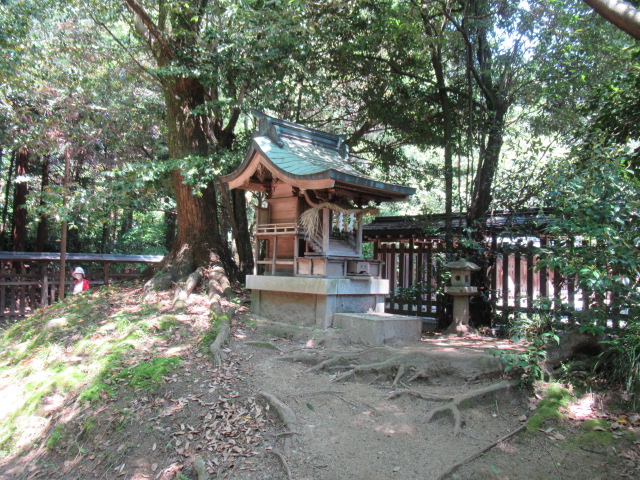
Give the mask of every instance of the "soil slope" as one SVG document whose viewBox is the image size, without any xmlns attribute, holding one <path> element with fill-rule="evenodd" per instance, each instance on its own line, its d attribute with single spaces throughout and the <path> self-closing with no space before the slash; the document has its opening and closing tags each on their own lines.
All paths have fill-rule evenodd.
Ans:
<svg viewBox="0 0 640 480">
<path fill-rule="evenodd" d="M 67 392 L 52 390 L 42 397 L 31 415 L 16 423 L 0 464 L 0 479 L 206 479 L 355 479 L 437 479 L 448 468 L 520 427 L 536 406 L 522 390 L 511 389 L 473 399 L 460 405 L 463 424 L 459 434 L 454 436 L 454 416 L 446 411 L 427 421 L 428 413 L 443 403 L 410 395 L 389 396 L 394 391 L 409 389 L 426 396 L 454 397 L 500 381 L 495 376 L 478 374 L 476 361 L 461 361 L 507 345 L 490 339 L 426 338 L 418 344 L 395 346 L 394 352 L 405 351 L 439 360 L 453 356 L 458 364 L 455 375 L 443 365 L 409 384 L 387 371 L 358 373 L 344 381 L 333 381 L 354 365 L 346 364 L 333 369 L 309 371 L 310 364 L 333 353 L 352 353 L 364 349 L 354 346 L 332 344 L 330 349 L 321 339 L 289 340 L 272 335 L 244 310 L 234 322 L 223 368 L 214 368 L 206 347 L 210 327 L 206 297 L 192 294 L 185 312 L 172 313 L 168 296 L 158 295 L 156 306 L 143 320 L 158 329 L 147 328 L 144 341 L 124 350 L 120 363 L 102 379 L 114 388 L 102 390 L 97 399 L 81 395 L 92 385 L 88 383 Z M 446 478 L 549 479 L 637 478 L 640 452 L 634 422 L 627 417 L 613 417 L 590 397 L 564 410 L 570 418 L 543 421 L 533 432 L 523 431 L 456 469 Z M 139 308 L 142 291 L 136 287 L 93 296 L 102 307 L 83 319 L 82 328 L 95 324 L 92 335 L 111 335 L 109 320 L 120 312 Z M 158 358 L 176 358 L 181 361 L 157 379 L 159 387 L 148 388 L 135 381 L 136 366 L 148 364 Z M 18 388 L 11 369 L 38 357 L 3 358 L 0 395 L 7 411 Z M 276 397 L 291 409 L 295 419 L 286 426 L 261 391 Z M 71 326 L 57 327 L 70 329 L 59 348 L 63 362 L 81 361 L 63 357 L 74 348 Z M 193 464 L 203 460 L 204 470 L 198 473 Z M 585 419 L 604 418 L 605 423 L 586 423 Z"/>
</svg>

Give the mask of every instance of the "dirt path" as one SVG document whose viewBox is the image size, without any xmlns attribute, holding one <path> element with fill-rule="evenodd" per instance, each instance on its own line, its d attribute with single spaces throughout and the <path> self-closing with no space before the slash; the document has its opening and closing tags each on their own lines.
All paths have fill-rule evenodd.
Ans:
<svg viewBox="0 0 640 480">
<path fill-rule="evenodd" d="M 300 480 L 387 479 L 436 479 L 448 468 L 522 425 L 522 417 L 531 415 L 526 395 L 514 388 L 460 405 L 464 423 L 459 435 L 453 435 L 454 419 L 447 411 L 427 423 L 426 414 L 443 403 L 403 395 L 389 399 L 390 392 L 407 387 L 429 395 L 455 396 L 497 381 L 478 374 L 477 354 L 506 345 L 487 339 L 432 338 L 418 344 L 398 346 L 395 351 L 425 352 L 462 363 L 450 371 L 446 361 L 438 371 L 411 383 L 393 386 L 393 375 L 359 374 L 344 382 L 332 382 L 344 369 L 308 372 L 309 365 L 286 359 L 293 354 L 325 354 L 329 349 L 316 342 L 286 340 L 263 332 L 246 317 L 235 323 L 224 367 L 216 370 L 200 342 L 209 325 L 205 299 L 193 299 L 189 312 L 176 316 L 178 325 L 164 345 L 154 345 L 156 354 L 178 355 L 183 363 L 165 379 L 163 388 L 153 393 L 126 390 L 96 407 L 79 404 L 72 397 L 46 414 L 52 427 L 20 455 L 9 454 L 0 465 L 0 480 L 161 479 L 199 480 L 193 459 L 203 458 L 208 477 L 244 480 L 290 479 Z M 577 420 L 543 424 L 544 432 L 522 433 L 459 468 L 446 479 L 557 479 L 640 478 L 640 450 L 636 434 L 627 429 L 591 442 L 600 432 L 585 431 Z M 296 422 L 285 427 L 259 393 L 269 392 L 291 408 Z M 44 447 L 56 425 L 64 425 L 64 434 L 55 448 Z M 150 357 L 150 351 L 130 352 L 129 365 Z M 354 346 L 332 346 L 342 353 L 362 349 Z M 576 441 L 590 435 L 588 441 Z"/>
<path fill-rule="evenodd" d="M 461 409 L 465 424 L 459 435 L 453 436 L 453 416 L 446 414 L 425 423 L 426 412 L 442 404 L 405 395 L 390 400 L 391 379 L 376 379 L 372 376 L 356 377 L 352 382 L 331 382 L 335 375 L 324 371 L 307 373 L 307 366 L 284 360 L 285 355 L 264 347 L 248 344 L 249 339 L 258 342 L 270 341 L 284 352 L 296 352 L 310 345 L 268 338 L 249 329 L 239 332 L 244 341 L 235 343 L 235 352 L 251 361 L 250 383 L 253 389 L 270 391 L 292 408 L 299 422 L 291 450 L 287 455 L 292 478 L 300 480 L 369 479 L 435 479 L 448 468 L 520 426 L 522 417 L 531 414 L 524 392 L 513 390 L 467 403 Z M 607 447 L 579 447 L 571 443 L 571 438 L 582 434 L 579 424 L 568 422 L 562 429 L 563 435 L 553 428 L 547 433 L 524 433 L 492 449 L 488 453 L 458 469 L 448 478 L 540 479 L 634 478 L 637 465 L 627 457 L 636 458 L 640 450 L 630 442 Z M 425 341 L 416 348 L 452 352 L 464 356 L 494 348 L 505 348 L 505 343 L 484 339 L 439 338 Z M 452 396 L 485 386 L 495 380 L 479 380 L 468 383 L 446 376 L 410 385 L 420 392 Z M 283 450 L 283 443 L 279 439 L 274 447 Z M 415 344 L 404 348 L 415 349 Z"/>
</svg>

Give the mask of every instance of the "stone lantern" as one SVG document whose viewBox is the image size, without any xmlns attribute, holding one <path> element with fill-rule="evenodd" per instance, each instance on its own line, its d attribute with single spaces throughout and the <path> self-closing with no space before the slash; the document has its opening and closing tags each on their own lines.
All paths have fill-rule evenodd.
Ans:
<svg viewBox="0 0 640 480">
<path fill-rule="evenodd" d="M 471 285 L 470 278 L 471 272 L 480 270 L 480 267 L 475 264 L 464 259 L 446 263 L 445 268 L 451 272 L 451 285 L 445 287 L 445 293 L 453 296 L 453 321 L 445 332 L 447 334 L 454 333 L 460 335 L 466 334 L 470 332 L 469 319 L 469 297 L 477 294 L 477 287 Z"/>
</svg>

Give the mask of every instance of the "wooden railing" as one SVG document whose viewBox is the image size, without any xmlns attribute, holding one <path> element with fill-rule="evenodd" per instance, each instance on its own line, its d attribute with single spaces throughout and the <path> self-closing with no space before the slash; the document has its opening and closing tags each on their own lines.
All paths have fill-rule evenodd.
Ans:
<svg viewBox="0 0 640 480">
<path fill-rule="evenodd" d="M 295 223 L 275 223 L 271 224 L 258 224 L 256 228 L 257 234 L 258 236 L 263 235 L 293 235 L 300 234 L 301 228 Z"/>
<path fill-rule="evenodd" d="M 59 253 L 0 252 L 0 325 L 29 315 L 39 308 L 53 304 L 59 297 Z M 163 257 L 152 255 L 121 255 L 81 254 L 73 253 L 67 255 L 67 267 L 70 271 L 76 266 L 82 265 L 93 288 L 102 285 L 140 278 L 142 267 L 160 262 Z M 113 264 L 120 265 L 128 264 L 126 268 L 110 269 Z M 74 283 L 71 279 L 64 284 L 69 288 Z"/>
</svg>

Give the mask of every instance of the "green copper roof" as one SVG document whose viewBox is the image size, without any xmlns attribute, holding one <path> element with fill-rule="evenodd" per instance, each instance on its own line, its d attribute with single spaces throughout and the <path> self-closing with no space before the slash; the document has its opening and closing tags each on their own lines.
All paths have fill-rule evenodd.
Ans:
<svg viewBox="0 0 640 480">
<path fill-rule="evenodd" d="M 332 169 L 357 176 L 361 175 L 358 171 L 346 162 L 346 158 L 337 150 L 320 145 L 292 138 L 282 137 L 282 147 L 272 141 L 268 136 L 258 136 L 253 139 L 255 147 L 278 167 L 289 174 L 303 176 L 315 174 Z"/>
<path fill-rule="evenodd" d="M 260 121 L 259 129 L 254 135 L 252 143 L 243 162 L 236 171 L 221 178 L 227 183 L 240 175 L 250 163 L 256 152 L 268 161 L 280 173 L 290 179 L 307 180 L 332 179 L 339 183 L 363 187 L 376 190 L 381 198 L 387 196 L 397 199 L 416 193 L 414 188 L 377 181 L 361 173 L 348 163 L 349 156 L 348 147 L 344 142 L 344 137 L 316 130 L 267 116 L 259 112 L 253 112 Z"/>
</svg>

